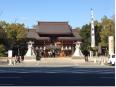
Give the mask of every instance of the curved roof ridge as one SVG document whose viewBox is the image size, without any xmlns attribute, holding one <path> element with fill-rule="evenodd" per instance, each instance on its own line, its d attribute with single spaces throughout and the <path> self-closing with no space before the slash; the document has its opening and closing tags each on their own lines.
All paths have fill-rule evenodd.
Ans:
<svg viewBox="0 0 116 87">
<path fill-rule="evenodd" d="M 38 21 L 38 23 L 68 23 L 68 21 Z"/>
</svg>

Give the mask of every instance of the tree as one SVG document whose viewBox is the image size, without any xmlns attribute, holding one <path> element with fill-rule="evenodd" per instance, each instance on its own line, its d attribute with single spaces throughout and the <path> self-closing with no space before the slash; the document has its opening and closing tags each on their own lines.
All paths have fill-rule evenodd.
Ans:
<svg viewBox="0 0 116 87">
<path fill-rule="evenodd" d="M 26 35 L 27 31 L 24 25 L 25 24 L 14 23 L 10 23 L 12 24 L 8 24 L 6 27 L 6 29 L 7 33 L 6 31 L 9 42 L 10 46 L 11 49 L 13 45 L 18 43 L 19 44 L 20 44 L 22 40 L 23 42 L 26 38 Z"/>
<path fill-rule="evenodd" d="M 5 21 L 0 21 L 0 39 L 3 39 L 7 38 L 6 35 L 7 37 L 5 28 L 7 25 L 7 23 Z"/>
<path fill-rule="evenodd" d="M 24 24 L 15 23 L 11 23 L 11 24 L 4 21 L 0 21 L 0 42 L 1 46 L 0 51 L 1 52 L 3 53 L 5 48 L 5 50 L 7 50 L 12 47 L 12 45 L 16 43 L 20 43 L 21 40 L 26 38 L 26 35 L 27 31 L 24 25 Z"/>
<path fill-rule="evenodd" d="M 105 47 L 109 46 L 108 45 L 108 36 L 109 36 L 113 35 L 114 37 L 114 29 L 115 31 L 114 26 L 115 25 L 113 21 L 113 20 L 110 19 L 105 16 L 101 19 L 101 24 L 102 28 L 100 33 L 101 41 L 101 45 Z"/>
<path fill-rule="evenodd" d="M 89 24 L 85 24 L 87 25 L 83 25 L 81 30 L 80 31 L 80 35 L 83 39 L 83 43 L 81 45 L 81 49 L 83 53 L 85 50 L 90 50 L 90 38 L 91 40 L 90 35 L 91 25 Z"/>
<path fill-rule="evenodd" d="M 8 38 L 10 38 L 10 39 L 18 41 L 24 38 L 26 38 L 26 27 L 25 29 L 24 24 L 20 24 L 16 23 L 18 24 L 11 23 L 13 24 L 10 24 L 7 26 L 7 30 Z"/>
<path fill-rule="evenodd" d="M 83 53 L 85 50 L 91 51 L 89 50 L 91 50 L 95 52 L 99 51 L 98 50 L 98 48 L 97 48 L 99 44 L 101 41 L 100 33 L 101 31 L 101 27 L 102 27 L 100 23 L 98 21 L 94 21 L 94 27 L 95 25 L 94 29 L 95 27 L 95 43 L 96 47 L 92 48 L 91 47 L 91 24 L 88 24 L 84 25 L 80 31 L 80 36 L 84 39 L 82 44 L 81 45 L 81 49 Z"/>
<path fill-rule="evenodd" d="M 4 45 L 0 43 L 0 57 L 3 56 L 5 56 L 5 46 Z"/>
<path fill-rule="evenodd" d="M 5 27 L 6 29 L 7 23 L 4 21 L 0 21 L 0 44 L 4 47 L 1 47 L 1 49 L 0 50 L 4 50 L 5 49 L 5 51 L 9 46 L 9 45 L 6 32 Z M 3 49 L 2 48 L 3 48 L 5 48 Z"/>
<path fill-rule="evenodd" d="M 91 35 L 90 37 L 91 31 L 91 26 L 90 25 L 92 24 L 89 24 L 83 25 L 81 30 L 80 31 L 80 35 L 83 39 L 83 43 L 81 45 L 81 49 L 82 51 L 87 50 L 99 51 L 98 50 L 98 46 L 104 47 L 105 48 L 105 52 L 107 52 L 108 42 L 108 36 L 113 35 L 114 37 L 115 28 L 114 30 L 115 26 L 115 21 L 114 23 L 113 19 L 110 19 L 106 17 L 108 16 L 104 16 L 101 20 L 101 22 L 95 21 L 94 20 L 95 30 L 95 41 L 96 47 L 94 48 L 89 47 L 91 46 Z"/>
</svg>

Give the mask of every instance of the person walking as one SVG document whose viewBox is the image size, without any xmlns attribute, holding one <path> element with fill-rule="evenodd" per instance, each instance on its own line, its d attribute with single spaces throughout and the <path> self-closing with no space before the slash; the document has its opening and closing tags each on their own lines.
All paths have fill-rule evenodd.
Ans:
<svg viewBox="0 0 116 87">
<path fill-rule="evenodd" d="M 18 55 L 18 49 L 16 45 L 14 45 L 12 51 L 13 55 L 12 60 L 12 64 L 15 65 L 17 61 Z"/>
<path fill-rule="evenodd" d="M 36 60 L 40 60 L 41 58 L 40 51 L 38 47 L 35 48 Z"/>
<path fill-rule="evenodd" d="M 17 53 L 18 51 L 17 62 L 19 62 L 20 64 L 21 60 L 21 53 L 22 49 L 21 51 L 19 45 L 17 45 Z"/>
<path fill-rule="evenodd" d="M 86 49 L 84 52 L 85 58 L 85 62 L 88 62 L 88 57 L 89 53 Z"/>
<path fill-rule="evenodd" d="M 55 50 L 54 51 L 53 49 L 52 54 L 55 59 Z"/>
<path fill-rule="evenodd" d="M 19 58 L 20 62 L 24 60 L 24 50 L 23 46 L 20 45 L 19 48 L 19 56 L 20 60 Z"/>
</svg>

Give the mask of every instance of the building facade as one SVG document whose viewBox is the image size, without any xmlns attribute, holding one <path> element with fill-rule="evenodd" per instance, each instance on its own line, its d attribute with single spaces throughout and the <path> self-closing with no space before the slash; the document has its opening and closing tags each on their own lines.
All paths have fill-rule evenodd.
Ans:
<svg viewBox="0 0 116 87">
<path fill-rule="evenodd" d="M 47 57 L 51 56 L 50 55 L 50 52 L 54 52 L 55 50 L 55 55 L 56 57 L 59 56 L 57 57 L 62 56 L 70 56 L 74 53 L 75 47 L 75 42 L 79 41 L 83 40 L 82 39 L 79 34 L 79 29 L 72 29 L 70 25 L 69 26 L 68 22 L 38 22 L 38 24 L 31 29 L 28 30 L 27 37 L 28 41 L 33 41 L 34 43 L 34 47 L 37 47 L 41 50 L 39 51 L 42 52 L 42 56 Z"/>
</svg>

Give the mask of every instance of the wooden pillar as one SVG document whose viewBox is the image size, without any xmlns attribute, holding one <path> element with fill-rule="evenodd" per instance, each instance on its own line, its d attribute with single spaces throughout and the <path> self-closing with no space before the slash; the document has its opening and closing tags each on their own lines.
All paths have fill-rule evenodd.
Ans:
<svg viewBox="0 0 116 87">
<path fill-rule="evenodd" d="M 64 57 L 64 50 L 63 45 L 63 41 L 61 41 L 61 48 L 60 57 Z"/>
<path fill-rule="evenodd" d="M 73 42 L 72 47 L 71 51 L 73 51 L 71 53 L 73 54 L 75 50 L 74 41 Z"/>
</svg>

